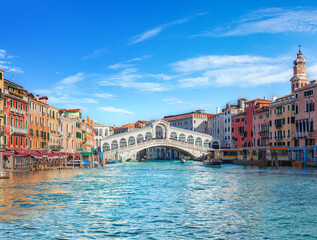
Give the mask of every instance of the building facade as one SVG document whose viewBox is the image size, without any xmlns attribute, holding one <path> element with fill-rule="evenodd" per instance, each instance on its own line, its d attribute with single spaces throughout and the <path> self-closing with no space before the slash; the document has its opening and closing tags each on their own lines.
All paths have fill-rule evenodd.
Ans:
<svg viewBox="0 0 317 240">
<path fill-rule="evenodd" d="M 29 127 L 28 122 L 29 106 L 27 94 L 27 91 L 23 89 L 23 87 L 10 81 L 5 79 L 4 82 L 3 107 L 5 131 L 4 142 L 6 148 L 12 150 L 25 149 L 29 149 L 29 138 L 28 131 Z"/>
<path fill-rule="evenodd" d="M 4 143 L 4 135 L 5 131 L 4 124 L 4 103 L 3 99 L 4 87 L 4 71 L 0 69 L 0 150 L 5 150 L 6 145 Z"/>
<path fill-rule="evenodd" d="M 269 110 L 267 106 L 254 110 L 253 117 L 253 135 L 254 133 L 253 142 L 253 146 L 259 147 L 264 146 L 269 146 L 269 124 L 270 120 L 269 115 Z"/>
<path fill-rule="evenodd" d="M 209 117 L 208 120 L 208 134 L 218 138 L 220 141 L 220 147 L 223 147 L 224 143 L 224 113 L 222 112 L 221 113 L 218 110 L 216 114 Z M 219 109 L 218 107 L 217 109 Z"/>
<path fill-rule="evenodd" d="M 33 150 L 37 149 L 44 150 L 49 150 L 49 146 L 48 145 L 50 137 L 49 126 L 48 117 L 49 119 L 48 105 L 45 103 L 40 101 L 38 94 L 36 97 L 31 93 L 28 94 L 29 102 L 29 110 L 30 108 L 29 117 L 29 133 L 30 149 Z"/>
</svg>

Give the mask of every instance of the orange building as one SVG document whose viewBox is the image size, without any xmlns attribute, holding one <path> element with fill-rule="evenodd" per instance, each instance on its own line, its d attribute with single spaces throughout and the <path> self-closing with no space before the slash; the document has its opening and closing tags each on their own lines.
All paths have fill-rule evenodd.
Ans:
<svg viewBox="0 0 317 240">
<path fill-rule="evenodd" d="M 36 97 L 31 93 L 28 94 L 30 108 L 29 119 L 29 135 L 30 143 L 29 148 L 32 149 L 36 149 L 49 150 L 48 144 L 50 139 L 49 126 L 48 117 L 49 119 L 49 113 L 48 111 L 49 105 L 41 101 L 38 95 Z"/>
</svg>

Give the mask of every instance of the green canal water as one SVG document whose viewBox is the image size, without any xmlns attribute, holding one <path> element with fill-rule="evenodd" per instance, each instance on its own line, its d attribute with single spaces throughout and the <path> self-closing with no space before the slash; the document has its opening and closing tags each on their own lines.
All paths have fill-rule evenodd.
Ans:
<svg viewBox="0 0 317 240">
<path fill-rule="evenodd" d="M 10 179 L 0 180 L 0 239 L 317 239 L 317 169 L 271 168 L 263 169 L 231 165 L 224 165 L 220 167 L 205 167 L 199 162 L 189 162 L 182 164 L 177 161 L 164 161 L 139 163 L 135 161 L 122 165 L 107 165 L 106 169 L 85 169 L 39 172 L 14 173 Z"/>
</svg>

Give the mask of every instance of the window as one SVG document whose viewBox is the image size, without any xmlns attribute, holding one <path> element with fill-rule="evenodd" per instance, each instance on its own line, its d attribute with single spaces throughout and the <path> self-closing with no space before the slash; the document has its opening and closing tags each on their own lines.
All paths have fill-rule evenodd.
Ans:
<svg viewBox="0 0 317 240">
<path fill-rule="evenodd" d="M 18 117 L 15 117 L 15 127 L 18 127 Z"/>
<path fill-rule="evenodd" d="M 285 106 L 283 106 L 283 112 L 285 112 Z"/>
<path fill-rule="evenodd" d="M 304 92 L 304 96 L 308 96 L 313 95 L 313 90 L 309 90 Z"/>
<path fill-rule="evenodd" d="M 5 97 L 4 99 L 4 106 L 6 107 L 7 106 L 6 99 Z"/>
<path fill-rule="evenodd" d="M 7 120 L 6 114 L 4 114 L 4 126 L 6 126 L 6 118 Z"/>
<path fill-rule="evenodd" d="M 10 126 L 13 126 L 13 116 L 11 114 L 10 121 Z"/>
<path fill-rule="evenodd" d="M 20 121 L 20 127 L 23 128 L 23 121 L 21 116 Z"/>
<path fill-rule="evenodd" d="M 10 145 L 13 146 L 13 136 L 11 136 L 10 139 Z"/>
<path fill-rule="evenodd" d="M 270 108 L 270 115 L 272 115 L 272 110 Z"/>
<path fill-rule="evenodd" d="M 15 104 L 15 108 L 18 109 L 18 102 L 16 100 Z"/>
<path fill-rule="evenodd" d="M 20 110 L 23 110 L 23 106 L 21 102 L 20 105 Z"/>
<path fill-rule="evenodd" d="M 289 112 L 290 110 L 290 105 L 287 105 L 288 109 Z"/>
<path fill-rule="evenodd" d="M 295 114 L 298 114 L 298 104 L 296 102 L 295 107 Z"/>
<path fill-rule="evenodd" d="M 23 145 L 23 139 L 24 138 L 20 137 L 20 142 L 22 148 Z"/>
<path fill-rule="evenodd" d="M 10 100 L 10 107 L 13 108 L 13 102 L 14 101 Z"/>
</svg>

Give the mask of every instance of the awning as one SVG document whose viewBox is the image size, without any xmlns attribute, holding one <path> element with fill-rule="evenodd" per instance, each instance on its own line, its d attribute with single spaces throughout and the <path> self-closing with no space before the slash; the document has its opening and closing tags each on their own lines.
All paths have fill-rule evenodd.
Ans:
<svg viewBox="0 0 317 240">
<path fill-rule="evenodd" d="M 16 154 L 9 152 L 2 152 L 2 156 L 11 156 Z"/>
<path fill-rule="evenodd" d="M 15 150 L 15 154 L 21 156 L 30 156 L 31 155 L 31 151 L 23 150 Z"/>
</svg>

